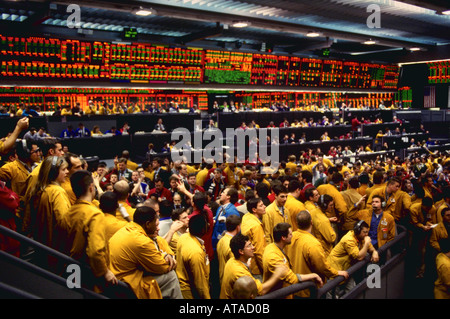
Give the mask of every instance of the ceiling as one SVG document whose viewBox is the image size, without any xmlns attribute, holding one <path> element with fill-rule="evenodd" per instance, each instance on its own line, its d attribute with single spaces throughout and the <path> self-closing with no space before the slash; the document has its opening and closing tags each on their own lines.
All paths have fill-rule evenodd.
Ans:
<svg viewBox="0 0 450 319">
<path fill-rule="evenodd" d="M 402 62 L 450 58 L 450 16 L 441 13 L 450 9 L 450 0 L 405 0 L 401 1 L 385 0 L 247 0 L 243 1 L 229 0 L 181 0 L 99 1 L 0 1 L 0 29 L 10 33 L 82 38 L 89 40 L 120 41 L 123 28 L 137 27 L 139 41 L 183 46 L 256 52 L 264 51 L 276 54 L 289 54 L 301 56 L 322 56 L 322 49 L 329 48 L 330 58 L 383 62 Z M 80 28 L 69 28 L 66 23 L 73 11 L 66 12 L 70 3 L 75 3 L 80 6 Z M 137 16 L 134 12 L 140 7 L 152 10 L 156 13 L 146 17 Z M 233 22 L 244 21 L 250 25 L 244 28 L 233 27 Z M 311 31 L 319 32 L 319 37 L 311 38 L 305 35 Z M 376 44 L 368 45 L 361 43 L 370 39 Z M 371 10 L 373 5 L 380 10 L 377 20 L 377 11 Z M 409 51 L 414 47 L 419 47 L 420 51 Z"/>
</svg>

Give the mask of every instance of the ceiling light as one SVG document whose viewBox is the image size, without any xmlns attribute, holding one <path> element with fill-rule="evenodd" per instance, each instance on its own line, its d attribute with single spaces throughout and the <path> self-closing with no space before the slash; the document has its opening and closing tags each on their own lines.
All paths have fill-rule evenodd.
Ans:
<svg viewBox="0 0 450 319">
<path fill-rule="evenodd" d="M 154 14 L 154 10 L 152 9 L 146 9 L 142 7 L 140 7 L 140 8 L 134 11 L 134 14 L 141 16 L 148 16 L 152 14 Z"/>
<path fill-rule="evenodd" d="M 371 45 L 376 44 L 376 41 L 369 39 L 371 40 L 368 40 L 364 42 L 363 43 L 367 45 Z"/>
<path fill-rule="evenodd" d="M 419 51 L 422 50 L 418 47 L 412 47 L 411 46 L 410 51 Z"/>
<path fill-rule="evenodd" d="M 235 21 L 237 22 L 233 22 L 232 26 L 238 28 L 243 28 L 249 26 L 249 23 L 245 21 Z"/>
<path fill-rule="evenodd" d="M 318 37 L 321 35 L 317 32 L 314 32 L 312 31 L 307 33 L 307 37 Z"/>
<path fill-rule="evenodd" d="M 450 15 L 450 10 L 445 10 L 447 11 L 443 11 L 442 14 L 445 15 Z"/>
</svg>

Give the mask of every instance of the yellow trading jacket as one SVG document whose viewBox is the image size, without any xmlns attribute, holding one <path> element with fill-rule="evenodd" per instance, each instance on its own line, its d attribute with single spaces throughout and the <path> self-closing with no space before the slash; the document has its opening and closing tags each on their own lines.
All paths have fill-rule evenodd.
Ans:
<svg viewBox="0 0 450 319">
<path fill-rule="evenodd" d="M 394 239 L 396 234 L 395 220 L 389 213 L 383 212 L 378 225 L 377 234 L 378 248 L 384 245 L 388 242 Z M 366 209 L 364 210 L 360 210 L 357 215 L 359 220 L 364 220 L 370 227 L 371 223 L 373 209 L 368 210 Z"/>
<path fill-rule="evenodd" d="M 356 238 L 353 230 L 346 233 L 348 234 L 343 236 L 339 243 L 335 246 L 328 257 L 328 261 L 331 266 L 337 269 L 342 270 L 346 270 L 351 267 L 352 264 L 357 261 L 358 256 L 359 252 L 362 247 L 363 243 Z M 371 243 L 369 249 L 370 250 L 374 249 Z"/>
<path fill-rule="evenodd" d="M 67 194 L 71 204 L 73 205 L 77 199 L 73 191 L 71 186 L 70 179 L 71 178 L 67 177 L 64 183 L 61 184 L 61 187 L 65 190 Z"/>
<path fill-rule="evenodd" d="M 23 221 L 22 230 L 27 234 L 32 231 L 30 223 L 31 223 L 31 211 L 32 207 L 29 205 L 33 205 L 31 202 L 31 196 L 34 189 L 37 183 L 38 179 L 39 172 L 42 164 L 42 162 L 37 165 L 27 177 L 25 184 L 25 192 L 23 198 L 25 205 L 24 204 Z"/>
<path fill-rule="evenodd" d="M 197 173 L 196 178 L 196 184 L 202 187 L 203 187 L 206 181 L 207 180 L 209 179 L 208 174 L 208 169 L 204 168 Z"/>
<path fill-rule="evenodd" d="M 286 254 L 274 243 L 270 243 L 265 249 L 263 257 L 263 270 L 264 268 L 263 277 L 263 282 L 266 282 L 273 274 L 277 265 L 283 264 L 287 266 L 289 270 L 286 273 L 281 279 L 271 290 L 272 291 L 300 282 L 297 276 L 292 270 L 292 266 L 290 261 Z"/>
<path fill-rule="evenodd" d="M 292 272 L 300 274 L 317 273 L 323 280 L 337 276 L 338 271 L 329 264 L 325 255 L 325 251 L 320 243 L 313 235 L 306 231 L 298 229 L 297 231 L 293 232 L 292 243 L 286 247 L 286 254 L 289 258 L 292 264 Z M 309 289 L 298 293 L 299 296 L 304 297 L 309 297 Z"/>
<path fill-rule="evenodd" d="M 249 276 L 253 278 L 256 284 L 259 296 L 262 292 L 262 283 L 258 280 L 253 277 L 248 266 L 239 260 L 237 260 L 233 257 L 228 260 L 225 266 L 224 271 L 223 277 L 221 285 L 220 299 L 232 299 L 233 295 L 233 290 L 234 284 L 238 278 L 245 276 Z"/>
<path fill-rule="evenodd" d="M 287 223 L 291 224 L 291 220 L 290 213 L 289 209 L 284 205 L 284 213 L 283 215 L 277 206 L 276 200 L 266 207 L 266 212 L 262 218 L 262 222 L 264 229 L 265 237 L 267 244 L 274 242 L 273 237 L 273 227 L 279 223 Z"/>
<path fill-rule="evenodd" d="M 401 216 L 399 215 L 401 214 L 396 212 L 397 203 L 402 200 L 402 196 L 400 192 L 398 191 L 390 195 L 389 199 L 387 201 L 386 198 L 386 187 L 388 186 L 384 186 L 376 189 L 372 192 L 366 203 L 366 209 L 371 209 L 372 200 L 373 196 L 377 195 L 381 197 L 385 202 L 386 200 L 386 206 L 382 208 L 384 212 L 387 212 L 393 216 Z"/>
<path fill-rule="evenodd" d="M 288 222 L 291 226 L 293 231 L 297 230 L 298 228 L 297 224 L 296 217 L 299 212 L 307 209 L 303 203 L 292 195 L 288 194 L 288 196 L 284 206 L 287 211 L 288 211 L 290 216 L 290 220 Z"/>
<path fill-rule="evenodd" d="M 131 207 L 126 201 L 118 201 L 118 204 L 121 204 L 126 210 L 129 215 L 130 220 L 132 221 L 133 219 L 134 213 L 136 209 Z M 117 209 L 116 214 L 116 218 L 117 218 L 122 221 L 126 221 L 120 212 L 119 209 Z"/>
<path fill-rule="evenodd" d="M 240 178 L 244 175 L 244 173 L 241 169 L 236 167 L 234 171 L 233 172 L 229 166 L 227 166 L 224 170 L 224 172 L 227 176 L 227 184 L 230 186 L 234 186 L 238 183 L 239 183 Z"/>
<path fill-rule="evenodd" d="M 387 185 L 385 184 L 387 183 L 383 183 L 381 184 L 374 184 L 373 186 L 366 189 L 366 193 L 365 194 L 367 195 L 366 200 L 368 199 L 374 190 Z"/>
<path fill-rule="evenodd" d="M 137 113 L 141 112 L 141 109 L 137 106 L 131 107 L 133 106 L 129 106 L 127 109 L 127 113 L 130 114 Z"/>
<path fill-rule="evenodd" d="M 36 214 L 36 224 L 32 225 L 33 231 L 34 239 L 48 246 L 59 250 L 63 248 L 60 244 L 65 232 L 66 226 L 64 217 L 68 212 L 71 207 L 70 201 L 67 194 L 61 186 L 54 184 L 49 184 L 41 194 Z"/>
<path fill-rule="evenodd" d="M 172 249 L 172 251 L 176 252 L 179 239 L 183 234 L 178 231 L 173 234 L 171 242 L 169 244 L 170 249 Z"/>
<path fill-rule="evenodd" d="M 427 221 L 425 221 L 425 217 L 422 212 L 422 207 L 421 209 L 422 204 L 421 202 L 417 202 L 419 203 L 412 204 L 410 210 L 410 215 L 411 223 L 415 226 L 421 229 L 422 229 L 428 224 L 436 224 L 437 222 L 436 210 L 433 205 L 430 211 L 427 215 Z"/>
<path fill-rule="evenodd" d="M 128 159 L 127 162 L 127 168 L 133 171 L 136 171 L 138 169 L 139 165 L 136 163 Z"/>
<path fill-rule="evenodd" d="M 366 194 L 366 190 L 368 189 L 368 185 L 366 184 L 364 184 L 360 186 L 357 190 L 360 195 L 363 196 Z"/>
<path fill-rule="evenodd" d="M 436 212 L 437 217 L 437 221 L 440 222 L 444 221 L 443 220 L 442 214 L 442 210 L 447 207 L 450 207 L 447 203 L 443 203 L 442 206 L 441 204 L 437 210 L 437 214 Z"/>
<path fill-rule="evenodd" d="M 437 226 L 431 230 L 432 232 L 430 238 L 430 244 L 437 252 L 441 252 L 439 241 L 442 239 L 448 238 L 448 233 L 443 222 L 439 222 Z"/>
<path fill-rule="evenodd" d="M 210 268 L 209 260 L 203 243 L 196 237 L 188 233 L 184 233 L 179 239 L 177 246 L 177 250 L 176 254 L 178 263 L 177 265 L 176 272 L 179 279 L 181 291 L 185 299 L 192 299 L 196 298 L 207 299 L 211 299 L 210 296 L 209 284 Z"/>
<path fill-rule="evenodd" d="M 265 233 L 263 223 L 259 220 L 257 216 L 251 213 L 248 213 L 243 216 L 241 224 L 241 234 L 248 236 L 252 244 L 255 248 L 254 252 L 254 256 L 251 260 L 250 269 L 253 275 L 262 275 L 263 271 L 263 265 L 262 258 L 266 244 Z"/>
<path fill-rule="evenodd" d="M 219 266 L 219 274 L 220 282 L 222 282 L 223 275 L 224 269 L 226 264 L 229 259 L 233 258 L 233 254 L 231 251 L 230 244 L 231 238 L 232 240 L 232 235 L 225 233 L 225 234 L 218 242 L 216 250 Z"/>
<path fill-rule="evenodd" d="M 348 231 L 349 230 L 353 229 L 354 224 L 358 221 L 357 214 L 358 210 L 363 208 L 364 207 L 355 207 L 354 204 L 358 202 L 361 198 L 362 197 L 360 193 L 355 189 L 349 189 L 340 193 L 342 194 L 348 208 L 348 210 L 344 213 L 342 230 Z M 363 204 L 360 204 L 360 206 L 363 206 Z"/>
<path fill-rule="evenodd" d="M 330 184 L 323 184 L 319 186 L 318 185 L 317 189 L 320 195 L 329 194 L 332 198 L 333 196 L 335 210 L 336 208 L 340 214 L 344 214 L 348 211 L 347 205 L 342 195 L 334 185 Z M 331 218 L 332 217 L 336 217 L 340 218 L 340 215 L 335 213 L 327 213 L 327 217 Z"/>
<path fill-rule="evenodd" d="M 436 264 L 438 276 L 437 280 L 435 282 L 434 293 L 435 299 L 450 299 L 450 258 L 443 254 L 444 253 L 439 253 L 436 259 Z"/>
<path fill-rule="evenodd" d="M 411 205 L 411 196 L 407 193 L 401 190 L 396 191 L 400 194 L 398 194 L 399 199 L 396 204 L 396 206 L 393 217 L 394 217 L 396 222 L 400 221 L 401 220 L 408 215 Z"/>
<path fill-rule="evenodd" d="M 126 225 L 128 224 L 128 222 L 123 220 L 120 220 L 113 215 L 105 213 L 105 218 L 104 220 L 105 224 L 105 233 L 106 241 L 108 242 L 111 237 L 120 229 Z"/>
<path fill-rule="evenodd" d="M 326 256 L 328 256 L 332 249 L 336 240 L 337 236 L 327 216 L 318 208 L 311 214 L 313 226 L 312 231 L 313 236 L 320 242 L 324 250 Z"/>
<path fill-rule="evenodd" d="M 169 269 L 169 265 L 164 258 L 163 249 L 158 249 L 153 241 L 139 224 L 133 222 L 129 222 L 112 236 L 109 242 L 111 265 L 111 270 L 119 280 L 122 280 L 129 284 L 136 295 L 138 299 L 161 299 L 162 297 L 160 289 L 156 281 L 150 274 L 162 274 L 167 273 Z"/>
<path fill-rule="evenodd" d="M 70 256 L 77 260 L 83 261 L 89 264 L 95 277 L 101 277 L 107 272 L 109 264 L 109 251 L 105 236 L 105 232 L 104 213 L 90 202 L 82 200 L 77 200 L 67 213 L 63 216 L 67 231 L 67 246 L 70 250 Z"/>
<path fill-rule="evenodd" d="M 0 179 L 6 182 L 10 180 L 11 190 L 18 195 L 20 200 L 22 201 L 26 191 L 26 181 L 30 173 L 25 167 L 19 160 L 15 160 L 4 165 L 0 168 Z"/>
<path fill-rule="evenodd" d="M 311 201 L 307 200 L 304 205 L 305 205 L 306 210 L 310 212 L 310 213 L 316 209 L 317 207 L 318 209 L 318 205 Z"/>
</svg>

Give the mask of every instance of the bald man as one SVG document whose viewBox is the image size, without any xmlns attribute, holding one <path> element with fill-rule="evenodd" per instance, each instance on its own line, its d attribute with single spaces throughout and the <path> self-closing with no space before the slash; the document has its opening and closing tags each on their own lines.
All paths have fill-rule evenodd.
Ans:
<svg viewBox="0 0 450 319">
<path fill-rule="evenodd" d="M 121 220 L 132 221 L 135 210 L 135 209 L 130 206 L 127 202 L 127 199 L 129 195 L 129 192 L 130 188 L 128 182 L 124 180 L 120 180 L 114 184 L 114 191 L 117 195 L 118 202 L 119 204 L 119 208 L 116 213 L 116 217 L 120 219 Z"/>
<path fill-rule="evenodd" d="M 257 286 L 254 280 L 249 276 L 244 276 L 237 279 L 234 285 L 232 295 L 233 295 L 233 299 L 255 299 L 258 293 Z"/>
</svg>

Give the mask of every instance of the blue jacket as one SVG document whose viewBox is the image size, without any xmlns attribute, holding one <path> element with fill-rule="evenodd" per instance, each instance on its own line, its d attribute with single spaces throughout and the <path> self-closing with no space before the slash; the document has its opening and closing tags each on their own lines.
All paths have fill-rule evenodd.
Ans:
<svg viewBox="0 0 450 319">
<path fill-rule="evenodd" d="M 74 130 L 70 131 L 66 129 L 67 130 L 62 131 L 62 134 L 61 132 L 60 138 L 72 138 L 76 136 L 76 134 Z"/>
<path fill-rule="evenodd" d="M 221 236 L 226 229 L 226 225 L 225 222 L 227 217 L 233 215 L 239 216 L 240 218 L 240 213 L 232 203 L 228 203 L 228 204 L 220 206 L 217 211 L 214 219 L 215 221 L 213 233 L 212 238 L 212 242 L 214 250 L 216 249 L 218 241 L 220 240 L 219 236 Z"/>
<path fill-rule="evenodd" d="M 90 130 L 85 127 L 84 128 L 84 133 L 83 130 L 79 128 L 77 130 L 76 128 L 75 135 L 77 137 L 90 137 L 91 135 L 91 134 Z"/>
</svg>

